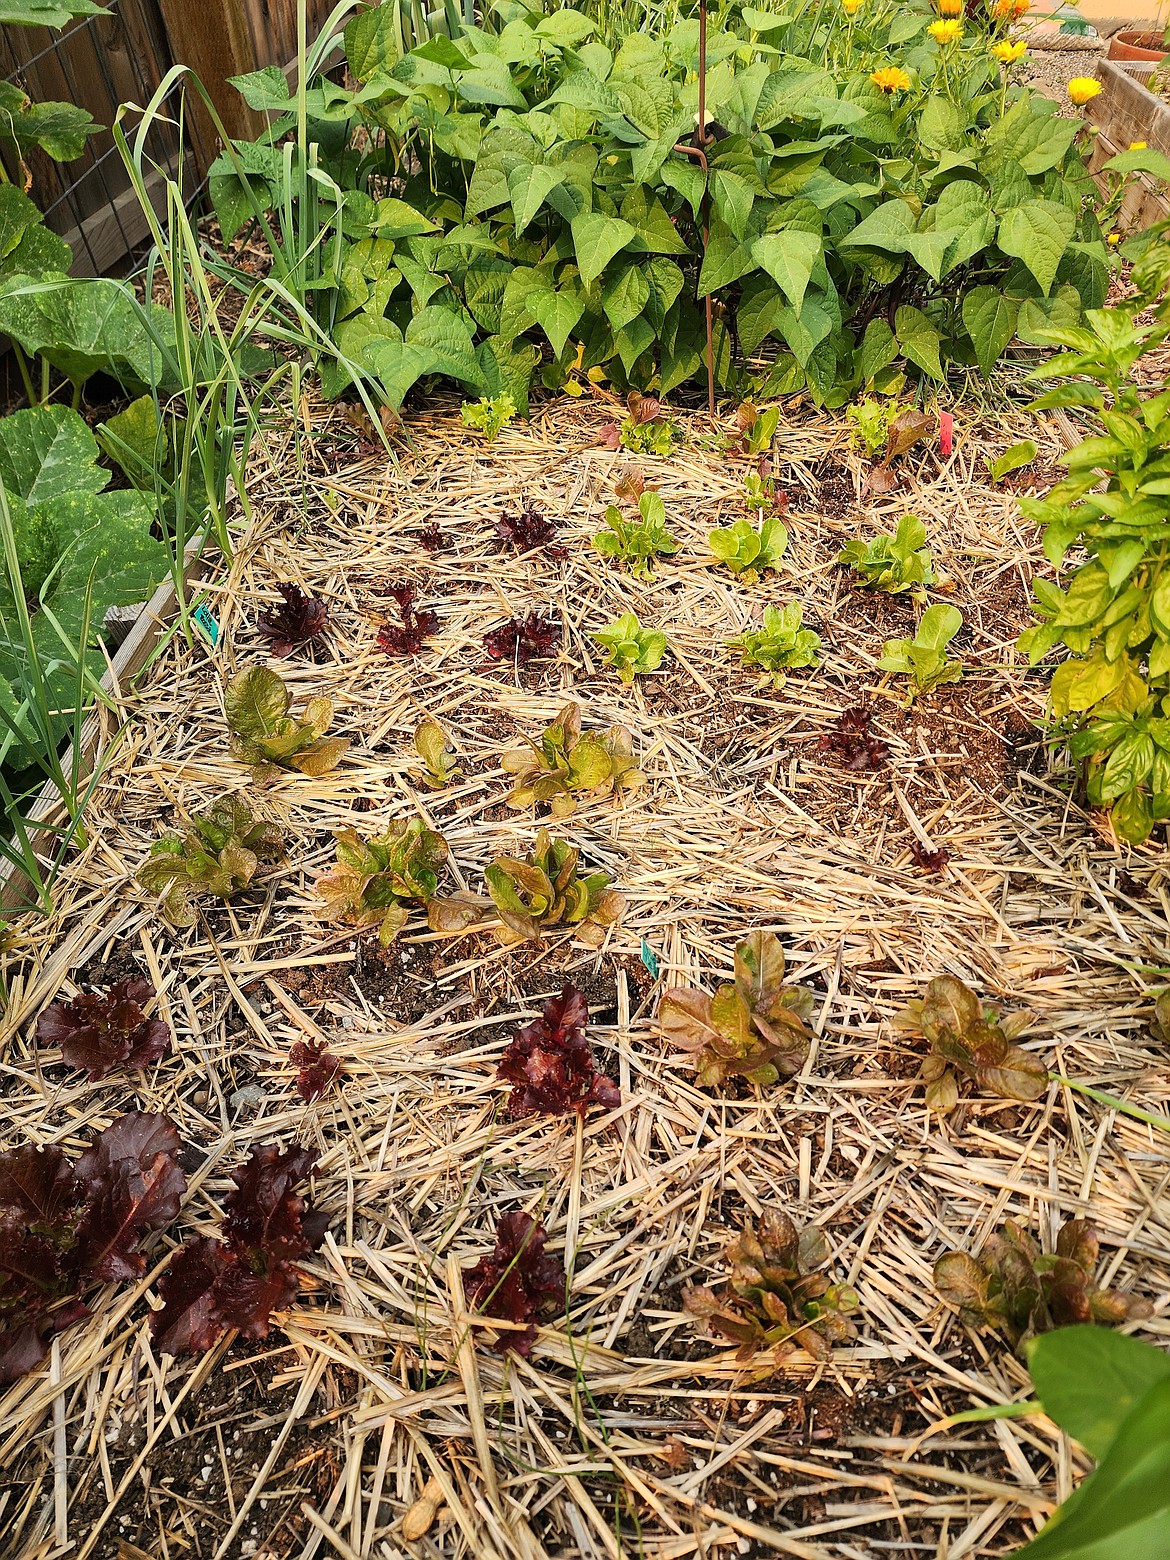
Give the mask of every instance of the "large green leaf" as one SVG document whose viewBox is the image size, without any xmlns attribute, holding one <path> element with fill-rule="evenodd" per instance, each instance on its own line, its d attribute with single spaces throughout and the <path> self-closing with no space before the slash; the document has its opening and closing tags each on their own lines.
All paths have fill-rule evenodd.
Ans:
<svg viewBox="0 0 1170 1560">
<path fill-rule="evenodd" d="M 532 288 L 526 298 L 526 306 L 548 338 L 558 359 L 562 354 L 569 335 L 581 318 L 585 309 L 585 300 L 579 289 L 566 284 L 557 290 L 541 287 Z"/>
<path fill-rule="evenodd" d="M 535 218 L 553 189 L 564 182 L 565 174 L 563 169 L 550 166 L 544 163 L 515 165 L 506 178 L 513 210 L 517 235 L 522 234 Z"/>
<path fill-rule="evenodd" d="M 351 18 L 344 30 L 344 40 L 347 62 L 354 77 L 363 84 L 379 73 L 389 73 L 399 57 L 396 29 L 398 24 L 396 3 L 369 7 Z"/>
<path fill-rule="evenodd" d="M 599 212 L 584 212 L 572 221 L 571 228 L 577 263 L 583 285 L 588 288 L 601 274 L 609 263 L 635 236 L 635 229 L 630 223 L 620 218 L 605 215 Z"/>
<path fill-rule="evenodd" d="M 428 306 L 414 315 L 406 329 L 404 344 L 425 349 L 432 354 L 435 367 L 428 371 L 439 372 L 482 391 L 484 387 L 483 376 L 476 359 L 471 332 L 464 320 L 452 310 L 437 306 Z"/>
<path fill-rule="evenodd" d="M 1170 1354 L 1138 1339 L 1094 1324 L 1061 1328 L 1039 1337 L 1029 1346 L 1028 1361 L 1035 1389 L 1047 1414 L 1099 1461 L 1104 1458 L 1120 1432 L 1123 1422 L 1152 1386 L 1170 1378 Z"/>
<path fill-rule="evenodd" d="M 44 226 L 38 207 L 13 183 L 0 183 L 0 276 L 20 274 L 39 278 L 50 272 L 68 272 L 73 257 L 68 245 Z"/>
<path fill-rule="evenodd" d="M 602 296 L 604 310 L 614 332 L 619 331 L 642 313 L 650 297 L 650 285 L 642 266 L 630 264 L 623 267 L 607 280 L 603 287 Z"/>
<path fill-rule="evenodd" d="M 751 251 L 753 259 L 779 285 L 795 311 L 799 313 L 812 272 L 823 256 L 822 239 L 818 236 L 792 227 L 765 235 L 754 242 Z"/>
<path fill-rule="evenodd" d="M 10 83 L 0 83 L 0 140 L 13 141 L 21 157 L 36 147 L 57 161 L 68 162 L 82 156 L 87 138 L 103 128 L 95 123 L 88 111 L 67 102 L 34 102 L 19 88 Z"/>
<path fill-rule="evenodd" d="M 105 14 L 105 7 L 88 0 L 0 0 L 0 25 L 43 26 L 56 29 L 62 28 L 72 19 L 76 17 Z"/>
<path fill-rule="evenodd" d="M 941 381 L 943 377 L 939 354 L 941 338 L 940 333 L 923 312 L 915 307 L 905 305 L 898 308 L 895 315 L 894 328 L 900 349 L 906 358 L 934 379 Z"/>
<path fill-rule="evenodd" d="M 81 416 L 69 407 L 47 404 L 15 412 L 0 420 L 0 481 L 8 492 L 16 494 L 31 506 L 42 505 L 66 493 L 99 493 L 108 486 L 111 475 L 98 464 L 100 450 L 96 439 Z"/>
<path fill-rule="evenodd" d="M 105 371 L 131 390 L 142 391 L 155 382 L 172 389 L 174 379 L 167 362 L 174 344 L 174 322 L 168 311 L 156 305 L 141 306 L 124 284 L 104 279 L 41 280 L 13 275 L 0 284 L 0 329 L 15 338 L 29 354 L 41 355 L 75 383 L 82 383 L 97 371 Z M 163 340 L 165 351 L 153 340 L 148 321 Z"/>
<path fill-rule="evenodd" d="M 1015 334 L 1019 307 L 1018 301 L 1004 295 L 999 289 L 989 286 L 982 286 L 973 289 L 964 296 L 962 303 L 963 323 L 973 342 L 980 367 L 985 374 L 989 373 Z"/>
<path fill-rule="evenodd" d="M 1006 212 L 1001 218 L 997 242 L 1005 253 L 1021 260 L 1035 279 L 1045 296 L 1049 294 L 1058 266 L 1076 229 L 1076 216 L 1067 207 L 1054 201 L 1040 199 L 1026 201 Z"/>
</svg>

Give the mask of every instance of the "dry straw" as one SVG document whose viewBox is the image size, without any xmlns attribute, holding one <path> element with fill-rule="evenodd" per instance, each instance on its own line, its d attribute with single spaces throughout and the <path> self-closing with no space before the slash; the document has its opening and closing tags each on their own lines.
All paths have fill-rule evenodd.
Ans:
<svg viewBox="0 0 1170 1560">
<path fill-rule="evenodd" d="M 1027 1372 L 994 1341 L 968 1338 L 931 1295 L 931 1262 L 947 1246 L 975 1244 L 1009 1214 L 1050 1235 L 1062 1217 L 1089 1210 L 1101 1228 L 1109 1278 L 1155 1298 L 1161 1337 L 1170 1269 L 1165 1138 L 1055 1085 L 1036 1108 L 977 1099 L 943 1123 L 924 1114 L 913 1049 L 890 1029 L 890 1014 L 941 970 L 1036 1016 L 1029 1040 L 1059 1071 L 1159 1111 L 1168 1103 L 1165 1057 L 1144 1026 L 1165 953 L 1166 873 L 1155 849 L 1121 855 L 1079 810 L 1038 744 L 1045 683 L 1011 659 L 1039 549 L 1009 493 L 987 484 L 984 462 L 1034 425 L 959 421 L 956 454 L 913 453 L 902 491 L 870 503 L 840 423 L 790 412 L 775 442 L 794 537 L 780 577 L 746 588 L 706 556 L 706 532 L 737 515 L 746 463 L 699 423 L 673 458 L 643 463 L 684 546 L 647 584 L 617 573 L 588 546 L 627 458 L 598 447 L 599 410 L 556 403 L 486 448 L 445 412 L 417 418 L 397 460 L 343 450 L 346 424 L 323 409 L 279 468 L 252 473 L 256 519 L 209 598 L 222 630 L 217 647 L 174 642 L 125 701 L 131 723 L 94 799 L 85 847 L 63 876 L 53 919 L 27 922 L 33 952 L 9 956 L 4 1142 L 79 1142 L 127 1106 L 169 1112 L 195 1151 L 179 1235 L 213 1232 L 229 1169 L 259 1140 L 299 1141 L 321 1150 L 315 1198 L 331 1215 L 331 1235 L 307 1266 L 304 1294 L 267 1343 L 174 1362 L 153 1354 L 143 1320 L 170 1236 L 142 1281 L 95 1297 L 92 1319 L 61 1334 L 49 1362 L 0 1398 L 0 1525 L 6 1556 L 339 1557 L 832 1556 L 1005 1555 L 1053 1508 L 1085 1466 L 1043 1417 L 920 1436 L 950 1412 L 1027 1394 Z M 598 954 L 554 938 L 546 953 L 410 930 L 388 965 L 316 915 L 311 880 L 331 860 L 331 830 L 421 813 L 448 837 L 456 885 L 479 890 L 484 863 L 533 839 L 534 819 L 507 811 L 499 752 L 546 722 L 569 693 L 583 702 L 587 727 L 625 722 L 650 783 L 622 807 L 588 806 L 562 828 L 627 894 L 626 917 Z M 355 746 L 334 774 L 280 781 L 257 800 L 288 831 L 289 859 L 249 895 L 176 935 L 133 883 L 150 843 L 174 817 L 248 781 L 226 754 L 224 679 L 265 657 L 254 619 L 287 578 L 331 599 L 333 627 L 322 648 L 280 666 L 296 696 L 328 691 Z M 714 1276 L 731 1227 L 774 1203 L 826 1228 L 836 1273 L 860 1291 L 861 1340 L 821 1368 L 798 1354 L 770 1382 L 693 1333 L 680 1314 L 680 1285 Z M 804 1072 L 761 1097 L 705 1094 L 655 1034 L 644 947 L 670 982 L 724 979 L 737 935 L 755 925 L 781 932 L 795 977 L 817 988 L 816 1042 Z M 907 603 L 861 604 L 833 559 L 846 538 L 890 529 L 908 507 L 924 519 L 947 596 L 964 610 L 966 679 L 907 714 L 876 664 L 883 640 L 911 625 Z M 621 1108 L 587 1120 L 506 1122 L 494 1069 L 511 1028 L 569 969 L 591 997 L 597 1051 L 622 1088 Z M 91 1087 L 36 1055 L 33 1021 L 49 1000 L 133 963 L 155 983 L 177 1047 L 151 1074 Z M 497 1215 L 518 1207 L 540 1215 L 573 1275 L 570 1315 L 542 1329 L 530 1361 L 501 1358 L 462 1296 L 459 1272 L 490 1246 Z M 793 599 L 823 638 L 823 666 L 765 690 L 722 647 L 773 602 Z M 630 607 L 671 641 L 663 673 L 625 688 L 604 667 L 589 633 Z M 526 672 L 486 663 L 482 634 L 534 605 L 563 624 L 559 659 Z M 388 660 L 374 645 L 388 583 L 410 578 L 442 626 L 418 660 Z M 842 708 L 869 700 L 892 758 L 876 776 L 847 774 L 815 747 Z M 493 545 L 492 519 L 524 502 L 559 518 L 567 560 L 508 556 Z M 425 712 L 444 724 L 464 773 L 447 792 L 415 790 L 410 735 Z M 345 1062 L 343 1085 L 309 1107 L 294 1094 L 289 1045 L 322 1036 Z M 911 843 L 951 853 L 940 875 L 915 866 Z M 452 539 L 432 558 L 416 542 L 430 523 Z"/>
</svg>

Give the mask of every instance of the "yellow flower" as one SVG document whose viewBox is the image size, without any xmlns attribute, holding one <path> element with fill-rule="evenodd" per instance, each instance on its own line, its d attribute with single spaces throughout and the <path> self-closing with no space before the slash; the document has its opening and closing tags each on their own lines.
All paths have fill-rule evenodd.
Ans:
<svg viewBox="0 0 1170 1560">
<path fill-rule="evenodd" d="M 1001 42 L 992 46 L 990 51 L 995 58 L 1004 64 L 1010 66 L 1019 60 L 1026 51 L 1026 44 L 1022 42 Z"/>
<path fill-rule="evenodd" d="M 934 39 L 941 45 L 956 43 L 962 39 L 964 31 L 961 21 L 952 19 L 933 22 L 927 30 Z"/>
<path fill-rule="evenodd" d="M 1144 141 L 1135 141 L 1130 143 L 1129 150 L 1134 151 L 1147 150 L 1147 143 Z"/>
<path fill-rule="evenodd" d="M 1101 83 L 1094 78 L 1076 77 L 1069 81 L 1067 85 L 1068 96 L 1074 105 L 1081 106 L 1087 103 L 1102 91 Z"/>
<path fill-rule="evenodd" d="M 847 17 L 852 17 L 861 7 L 864 0 L 841 0 L 842 8 Z"/>
<path fill-rule="evenodd" d="M 1011 14 L 1014 19 L 1021 19 L 1028 14 L 1031 7 L 1031 0 L 1014 0 L 1011 9 Z"/>
<path fill-rule="evenodd" d="M 953 18 L 963 16 L 963 0 L 936 0 L 936 7 L 940 16 Z"/>
<path fill-rule="evenodd" d="M 1121 240 L 1121 236 L 1120 232 L 1115 231 L 1107 234 L 1107 240 L 1108 244 L 1113 245 L 1119 244 Z"/>
<path fill-rule="evenodd" d="M 906 72 L 899 67 L 881 67 L 870 74 L 870 81 L 885 93 L 899 92 L 908 90 L 911 84 L 910 79 Z"/>
</svg>

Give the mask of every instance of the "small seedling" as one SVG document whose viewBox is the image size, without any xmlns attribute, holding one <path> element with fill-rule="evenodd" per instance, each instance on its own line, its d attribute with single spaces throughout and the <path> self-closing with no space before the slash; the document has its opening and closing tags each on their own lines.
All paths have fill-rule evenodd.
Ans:
<svg viewBox="0 0 1170 1560">
<path fill-rule="evenodd" d="M 555 819 L 570 815 L 581 799 L 620 798 L 623 792 L 645 785 L 645 777 L 633 761 L 631 735 L 625 727 L 615 724 L 599 735 L 583 736 L 581 707 L 569 702 L 535 742 L 526 738 L 527 746 L 503 753 L 501 766 L 515 778 L 514 788 L 507 798 L 509 806 L 519 809 L 538 803 L 548 804 Z"/>
<path fill-rule="evenodd" d="M 1060 1327 L 1089 1323 L 1118 1325 L 1127 1320 L 1147 1318 L 1153 1311 L 1146 1301 L 1113 1290 L 1098 1288 L 1094 1279 L 1100 1256 L 1097 1230 L 1088 1219 L 1068 1220 L 1057 1233 L 1054 1253 L 1044 1253 L 1036 1240 L 1011 1219 L 985 1241 L 974 1257 L 958 1250 L 945 1253 L 934 1265 L 934 1284 L 941 1297 L 957 1307 L 964 1322 L 973 1328 L 999 1331 L 1017 1350 L 1036 1336 Z"/>
<path fill-rule="evenodd" d="M 550 558 L 561 558 L 567 555 L 567 548 L 554 544 L 559 522 L 529 505 L 517 513 L 503 512 L 494 523 L 497 544 L 523 554 L 542 548 Z"/>
<path fill-rule="evenodd" d="M 609 927 L 617 922 L 623 910 L 622 896 L 610 888 L 611 877 L 602 870 L 582 877 L 578 873 L 579 851 L 564 841 L 554 839 L 543 827 L 538 833 L 533 852 L 525 858 L 499 857 L 485 869 L 485 881 L 502 923 L 497 932 L 501 942 L 540 941 L 544 931 L 562 927 L 571 928 L 579 940 L 590 946 L 600 946 Z"/>
<path fill-rule="evenodd" d="M 738 407 L 734 419 L 738 436 L 732 443 L 743 454 L 754 456 L 770 450 L 780 418 L 780 407 L 774 407 L 761 411 L 749 400 Z"/>
<path fill-rule="evenodd" d="M 327 918 L 360 928 L 378 926 L 380 943 L 386 947 L 395 941 L 407 923 L 411 906 L 426 906 L 429 926 L 434 930 L 462 930 L 479 916 L 481 901 L 475 896 L 438 897 L 438 874 L 447 860 L 448 850 L 444 838 L 417 819 L 397 821 L 384 834 L 365 840 L 349 829 L 336 832 L 337 866 L 319 877 L 315 889 Z"/>
<path fill-rule="evenodd" d="M 775 479 L 764 471 L 753 469 L 745 476 L 742 497 L 745 508 L 756 514 L 767 512 L 783 515 L 787 513 L 789 505 L 789 496 L 786 490 L 776 486 Z"/>
<path fill-rule="evenodd" d="M 296 646 L 307 643 L 319 637 L 328 625 L 328 606 L 324 601 L 310 596 L 295 583 L 279 582 L 276 587 L 283 600 L 283 606 L 273 611 L 264 610 L 257 615 L 257 627 L 260 634 L 270 641 L 270 653 L 277 658 L 288 658 Z"/>
<path fill-rule="evenodd" d="M 205 893 L 227 901 L 249 886 L 263 861 L 275 860 L 283 852 L 282 832 L 273 824 L 257 820 L 240 794 L 221 796 L 205 813 L 192 815 L 183 835 L 167 835 L 155 842 L 137 874 L 137 880 L 148 893 L 162 896 L 161 908 L 166 919 L 176 926 L 191 926 L 195 920 L 194 900 Z"/>
<path fill-rule="evenodd" d="M 521 1211 L 504 1214 L 497 1223 L 495 1248 L 462 1274 L 467 1301 L 482 1314 L 515 1325 L 499 1333 L 495 1346 L 502 1354 L 510 1349 L 527 1357 L 536 1338 L 536 1323 L 541 1314 L 564 1308 L 568 1280 L 563 1263 L 558 1258 L 544 1254 L 547 1235 L 543 1226 Z"/>
<path fill-rule="evenodd" d="M 628 416 L 619 424 L 607 424 L 602 430 L 602 441 L 610 449 L 625 448 L 639 454 L 650 454 L 665 458 L 671 454 L 680 436 L 678 427 L 672 419 L 662 417 L 662 404 L 658 398 L 631 391 L 627 397 Z"/>
<path fill-rule="evenodd" d="M 482 644 L 489 657 L 493 660 L 524 664 L 533 659 L 549 657 L 556 651 L 561 635 L 561 626 L 554 618 L 542 616 L 533 609 L 522 618 L 515 617 L 502 624 L 484 636 Z"/>
<path fill-rule="evenodd" d="M 456 763 L 453 752 L 448 745 L 447 735 L 439 723 L 427 715 L 420 723 L 414 732 L 413 744 L 416 752 L 426 766 L 422 772 L 412 771 L 412 777 L 420 779 L 429 789 L 438 790 L 443 789 L 462 772 Z"/>
<path fill-rule="evenodd" d="M 155 997 L 155 989 L 147 980 L 128 978 L 114 984 L 106 992 L 81 993 L 73 999 L 51 1003 L 37 1020 L 36 1037 L 39 1045 L 60 1047 L 62 1062 L 71 1067 L 86 1071 L 90 1082 L 99 1081 L 113 1071 L 151 1066 L 162 1058 L 171 1045 L 171 1029 L 161 1019 L 147 1019 L 143 1005 Z"/>
<path fill-rule="evenodd" d="M 580 990 L 566 982 L 560 995 L 545 1002 L 538 1017 L 515 1033 L 501 1060 L 496 1077 L 513 1085 L 506 1110 L 513 1119 L 535 1114 L 559 1116 L 574 1112 L 583 1117 L 591 1105 L 614 1110 L 620 1103 L 619 1090 L 596 1066 L 586 1034 L 589 1008 Z"/>
<path fill-rule="evenodd" d="M 1013 444 L 1000 456 L 989 464 L 988 468 L 991 479 L 995 482 L 1002 482 L 1005 477 L 1030 465 L 1035 459 L 1038 452 L 1038 447 L 1035 441 L 1028 439 Z"/>
<path fill-rule="evenodd" d="M 311 1038 L 294 1043 L 289 1052 L 289 1060 L 298 1070 L 295 1081 L 296 1091 L 307 1104 L 323 1094 L 344 1071 L 340 1059 L 328 1050 L 324 1041 Z"/>
<path fill-rule="evenodd" d="M 962 614 L 950 604 L 935 604 L 925 610 L 914 639 L 901 638 L 886 641 L 878 665 L 882 670 L 908 675 L 911 680 L 910 701 L 916 694 L 930 691 L 939 685 L 960 680 L 963 668 L 961 660 L 947 660 L 946 648 L 963 625 Z"/>
<path fill-rule="evenodd" d="M 829 1359 L 834 1344 L 855 1340 L 857 1332 L 848 1315 L 858 1306 L 858 1296 L 850 1286 L 834 1284 L 818 1270 L 829 1261 L 829 1249 L 820 1229 L 810 1225 L 800 1230 L 786 1213 L 768 1210 L 741 1231 L 725 1250 L 730 1269 L 727 1281 L 717 1289 L 701 1286 L 684 1290 L 683 1303 L 686 1311 L 703 1322 L 706 1328 L 739 1345 L 738 1358 L 744 1362 L 763 1350 L 771 1350 L 776 1366 L 799 1347 L 819 1361 Z"/>
<path fill-rule="evenodd" d="M 613 666 L 623 683 L 632 683 L 635 676 L 656 671 L 661 664 L 667 648 L 666 635 L 660 631 L 642 628 L 635 613 L 629 612 L 592 636 L 605 652 L 605 664 Z"/>
<path fill-rule="evenodd" d="M 935 578 L 930 552 L 925 546 L 927 534 L 925 525 L 917 516 L 907 514 L 901 517 L 894 536 L 880 535 L 867 543 L 858 539 L 848 542 L 838 555 L 838 562 L 851 568 L 861 576 L 862 587 L 894 594 L 912 590 L 933 583 Z"/>
<path fill-rule="evenodd" d="M 667 1040 L 692 1054 L 699 1084 L 714 1087 L 740 1075 L 762 1088 L 799 1071 L 807 1057 L 812 1039 L 806 1025 L 815 997 L 809 989 L 784 984 L 785 956 L 776 934 L 756 930 L 735 947 L 734 982 L 721 984 L 714 997 L 694 987 L 671 987 L 662 994 L 656 1020 Z"/>
<path fill-rule="evenodd" d="M 817 665 L 821 639 L 814 631 L 802 627 L 802 606 L 798 603 L 791 603 L 780 610 L 770 605 L 764 608 L 763 628 L 748 631 L 728 641 L 728 647 L 740 651 L 744 668 L 761 670 L 773 687 L 781 688 L 786 680 L 787 671 Z"/>
<path fill-rule="evenodd" d="M 401 625 L 385 623 L 378 630 L 377 643 L 386 654 L 393 656 L 418 654 L 424 647 L 426 639 L 435 632 L 439 624 L 438 613 L 432 609 L 417 609 L 414 604 L 417 588 L 408 582 L 387 587 L 385 593 L 394 599 L 401 617 Z"/>
<path fill-rule="evenodd" d="M 652 561 L 657 556 L 674 554 L 680 545 L 667 529 L 665 505 L 657 492 L 647 489 L 642 492 L 637 501 L 640 521 L 627 521 L 616 505 L 607 506 L 605 520 L 609 530 L 596 533 L 591 540 L 594 548 L 604 556 L 622 562 L 636 577 L 651 578 L 653 574 Z"/>
<path fill-rule="evenodd" d="M 1002 1016 L 995 1007 L 981 1004 L 974 992 L 955 976 L 939 976 L 929 981 L 924 998 L 911 999 L 893 1019 L 896 1029 L 925 1037 L 932 1049 L 923 1063 L 921 1076 L 926 1081 L 926 1107 L 945 1114 L 959 1103 L 957 1074 L 974 1081 L 985 1093 L 1026 1103 L 1042 1096 L 1048 1084 L 1048 1073 L 1044 1063 L 1012 1042 L 1031 1022 L 1027 1011 Z"/>
<path fill-rule="evenodd" d="M 889 749 L 885 742 L 873 736 L 871 730 L 874 711 L 871 705 L 849 707 L 840 713 L 832 731 L 824 733 L 817 739 L 817 751 L 838 757 L 847 769 L 861 773 L 880 769 L 889 759 Z"/>
<path fill-rule="evenodd" d="M 279 675 L 266 667 L 252 667 L 234 676 L 225 693 L 225 712 L 230 735 L 229 749 L 233 758 L 252 767 L 257 782 L 273 778 L 283 770 L 295 770 L 314 778 L 335 768 L 350 745 L 346 738 L 324 736 L 333 721 L 333 704 L 326 696 L 315 696 L 307 700 L 300 718 L 289 717 L 290 696 Z"/>
<path fill-rule="evenodd" d="M 756 583 L 763 573 L 777 569 L 789 539 L 787 528 L 779 518 L 772 516 L 763 519 L 758 530 L 745 518 L 739 518 L 728 528 L 716 529 L 709 533 L 708 544 L 716 559 L 749 584 Z"/>
<path fill-rule="evenodd" d="M 846 407 L 846 418 L 849 424 L 849 441 L 851 449 L 875 461 L 881 456 L 887 445 L 891 426 L 898 412 L 897 400 L 882 400 L 869 396 Z"/>
<path fill-rule="evenodd" d="M 502 428 L 516 416 L 517 408 L 511 395 L 504 393 L 494 398 L 483 397 L 477 402 L 463 402 L 461 408 L 462 420 L 466 427 L 483 434 L 489 443 L 494 442 Z"/>
</svg>

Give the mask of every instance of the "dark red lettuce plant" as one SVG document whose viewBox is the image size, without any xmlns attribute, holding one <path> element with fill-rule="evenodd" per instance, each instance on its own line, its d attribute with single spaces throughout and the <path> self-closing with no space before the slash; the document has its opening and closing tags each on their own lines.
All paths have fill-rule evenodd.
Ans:
<svg viewBox="0 0 1170 1560">
<path fill-rule="evenodd" d="M 158 1285 L 163 1307 L 149 1318 L 152 1336 L 160 1350 L 173 1354 L 205 1352 L 229 1328 L 248 1338 L 263 1338 L 269 1333 L 271 1312 L 288 1308 L 300 1288 L 295 1264 L 318 1247 L 328 1226 L 328 1216 L 311 1211 L 293 1186 L 310 1175 L 317 1161 L 316 1151 L 265 1144 L 255 1147 L 247 1161 L 231 1172 L 235 1190 L 226 1197 L 221 1239 L 193 1236 L 172 1258 Z"/>
<path fill-rule="evenodd" d="M 507 1107 L 509 1116 L 521 1117 L 533 1114 L 564 1115 L 574 1111 L 583 1116 L 592 1104 L 611 1110 L 620 1104 L 620 1093 L 612 1081 L 596 1067 L 586 1032 L 588 1009 L 584 995 L 570 983 L 565 983 L 560 995 L 545 1002 L 538 1017 L 517 1031 L 500 1062 L 497 1077 L 513 1085 Z"/>
<path fill-rule="evenodd" d="M 845 710 L 840 714 L 833 730 L 818 737 L 817 751 L 837 757 L 846 769 L 856 772 L 866 772 L 881 769 L 889 758 L 889 751 L 886 744 L 871 734 L 871 725 L 874 713 L 872 706 L 854 706 Z"/>
<path fill-rule="evenodd" d="M 146 1018 L 143 1006 L 155 996 L 154 987 L 144 979 L 124 979 L 103 992 L 82 993 L 72 999 L 54 1002 L 40 1016 L 35 1033 L 40 1046 L 59 1046 L 64 1064 L 87 1072 L 89 1081 L 99 1081 L 113 1070 L 150 1067 L 166 1053 L 171 1043 L 171 1031 L 164 1021 Z"/>
<path fill-rule="evenodd" d="M 401 618 L 401 625 L 384 623 L 379 630 L 376 643 L 389 656 L 402 656 L 418 654 L 424 646 L 425 640 L 438 628 L 438 614 L 432 609 L 416 609 L 414 602 L 417 588 L 408 582 L 388 587 L 386 592 L 397 604 Z"/>
<path fill-rule="evenodd" d="M 311 596 L 295 583 L 278 582 L 276 587 L 285 604 L 279 609 L 261 611 L 257 617 L 257 628 L 260 634 L 270 641 L 270 653 L 277 658 L 287 658 L 296 646 L 312 641 L 323 633 L 328 624 L 328 606 L 324 601 Z"/>
<path fill-rule="evenodd" d="M 537 657 L 545 657 L 553 654 L 560 642 L 561 626 L 551 617 L 543 617 L 533 609 L 523 618 L 515 617 L 485 635 L 483 641 L 484 649 L 493 660 L 523 663 Z"/>
<path fill-rule="evenodd" d="M 52 1336 L 90 1313 L 81 1295 L 97 1283 L 139 1278 L 146 1268 L 142 1242 L 176 1217 L 187 1182 L 175 1159 L 181 1145 L 177 1129 L 166 1115 L 132 1112 L 115 1119 L 109 1127 L 93 1135 L 89 1148 L 72 1164 L 61 1147 L 25 1145 L 0 1155 L 0 1380 L 11 1381 L 36 1366 L 45 1355 Z"/>
<path fill-rule="evenodd" d="M 561 1260 L 545 1254 L 546 1230 L 527 1214 L 519 1211 L 502 1215 L 497 1225 L 495 1249 L 463 1274 L 467 1300 L 484 1315 L 514 1324 L 525 1324 L 522 1331 L 508 1329 L 499 1335 L 495 1344 L 501 1353 L 511 1349 L 526 1357 L 536 1337 L 536 1322 L 541 1312 L 564 1307 L 567 1276 Z"/>
<path fill-rule="evenodd" d="M 295 1083 L 298 1094 L 307 1103 L 319 1097 L 342 1072 L 341 1060 L 327 1049 L 324 1042 L 311 1039 L 297 1042 L 290 1048 L 290 1062 L 299 1069 Z"/>
<path fill-rule="evenodd" d="M 512 549 L 521 554 L 542 548 L 550 558 L 564 558 L 568 549 L 555 543 L 558 526 L 557 520 L 547 517 L 532 506 L 526 506 L 516 515 L 504 511 L 494 523 L 497 544 L 502 548 Z"/>
</svg>

